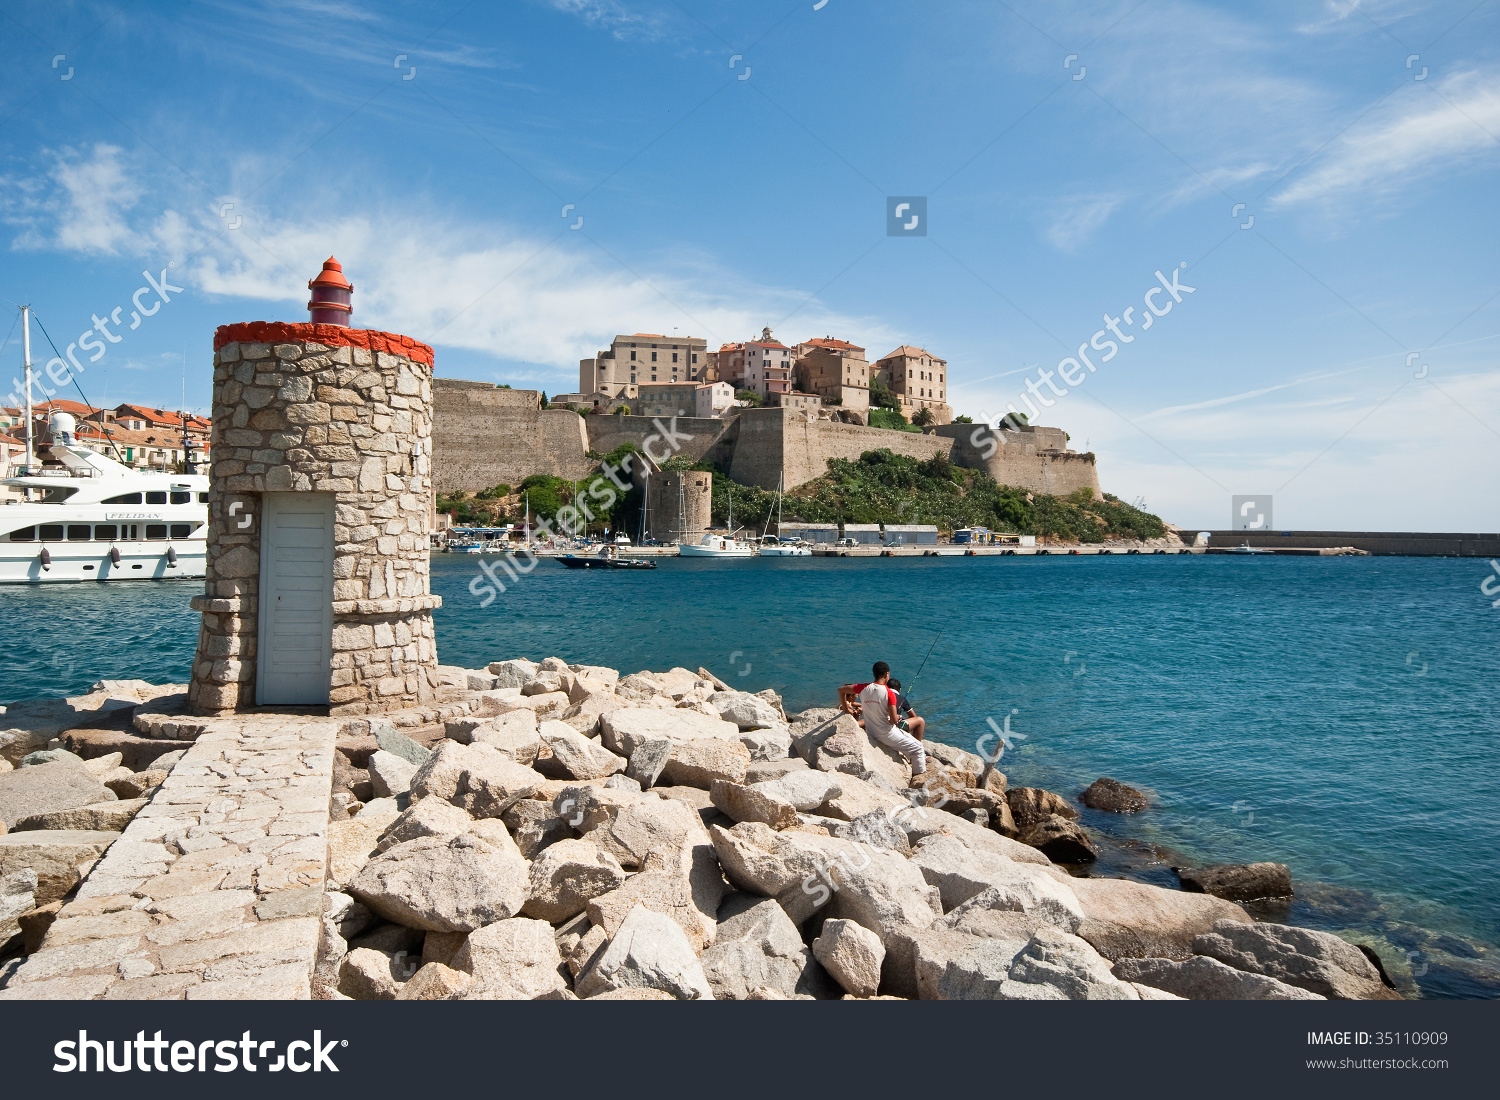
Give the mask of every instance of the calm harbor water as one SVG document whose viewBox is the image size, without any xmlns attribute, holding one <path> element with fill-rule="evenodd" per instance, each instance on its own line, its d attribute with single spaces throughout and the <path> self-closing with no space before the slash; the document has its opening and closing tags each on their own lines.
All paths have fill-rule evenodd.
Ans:
<svg viewBox="0 0 1500 1100">
<path fill-rule="evenodd" d="M 884 658 L 909 685 L 930 648 L 932 655 L 911 694 L 933 737 L 966 747 L 1009 716 L 1013 744 L 999 764 L 1015 785 L 1042 785 L 1070 795 L 1104 774 L 1150 791 L 1154 807 L 1129 818 L 1084 810 L 1085 824 L 1109 842 L 1101 870 L 1171 885 L 1173 863 L 1279 861 L 1290 864 L 1300 896 L 1271 918 L 1343 932 L 1375 947 L 1399 982 L 1428 996 L 1500 997 L 1500 887 L 1500 614 L 1479 591 L 1488 563 L 1456 559 L 1167 557 L 915 559 L 664 560 L 650 573 L 570 571 L 546 561 L 483 608 L 468 587 L 479 565 L 472 555 L 434 555 L 433 590 L 446 600 L 436 619 L 441 660 L 471 667 L 513 656 L 557 656 L 631 670 L 705 665 L 732 684 L 781 691 L 789 709 L 832 704 L 837 683 L 866 677 L 871 661 Z M 0 700 L 81 691 L 99 677 L 184 681 L 197 635 L 189 582 L 0 589 L 7 644 L 0 653 Z"/>
</svg>

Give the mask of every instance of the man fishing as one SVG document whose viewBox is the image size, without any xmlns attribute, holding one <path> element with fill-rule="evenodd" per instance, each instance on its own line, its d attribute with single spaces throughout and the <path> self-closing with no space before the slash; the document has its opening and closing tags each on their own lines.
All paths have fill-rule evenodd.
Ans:
<svg viewBox="0 0 1500 1100">
<path fill-rule="evenodd" d="M 920 787 L 926 768 L 926 755 L 920 739 L 900 727 L 901 719 L 897 709 L 898 696 L 889 686 L 889 664 L 878 660 L 872 667 L 872 682 L 841 685 L 838 690 L 840 710 L 863 718 L 864 729 L 881 743 L 898 751 L 908 760 L 912 771 L 910 786 Z"/>
<path fill-rule="evenodd" d="M 910 733 L 919 741 L 924 739 L 925 720 L 916 714 L 908 696 L 903 691 L 901 681 L 892 677 L 888 682 L 889 688 L 897 693 L 896 707 L 899 719 L 898 724 L 899 728 Z"/>
</svg>

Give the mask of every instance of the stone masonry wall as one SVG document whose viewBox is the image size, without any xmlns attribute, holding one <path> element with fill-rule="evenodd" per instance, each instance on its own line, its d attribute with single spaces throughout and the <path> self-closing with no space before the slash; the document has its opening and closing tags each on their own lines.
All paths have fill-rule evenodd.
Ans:
<svg viewBox="0 0 1500 1100">
<path fill-rule="evenodd" d="M 590 446 L 582 418 L 570 410 L 539 410 L 539 391 L 506 389 L 487 383 L 447 379 L 433 379 L 435 487 L 439 493 L 472 492 L 502 484 L 514 486 L 529 475 L 543 473 L 575 480 L 588 474 L 594 465 L 585 455 Z"/>
<path fill-rule="evenodd" d="M 200 713 L 226 713 L 255 704 L 262 492 L 323 492 L 335 497 L 331 714 L 369 713 L 417 705 L 436 696 L 438 678 L 431 610 L 442 602 L 429 594 L 429 511 L 431 495 L 432 350 L 406 337 L 322 325 L 258 323 L 220 327 L 215 336 L 212 460 L 205 594 L 192 602 L 204 615 L 188 698 Z"/>
</svg>

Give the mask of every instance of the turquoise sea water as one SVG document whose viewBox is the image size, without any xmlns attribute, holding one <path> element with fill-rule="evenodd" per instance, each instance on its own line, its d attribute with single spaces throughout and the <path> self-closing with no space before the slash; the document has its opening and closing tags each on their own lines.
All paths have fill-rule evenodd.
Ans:
<svg viewBox="0 0 1500 1100">
<path fill-rule="evenodd" d="M 1084 824 L 1108 842 L 1101 870 L 1171 885 L 1173 863 L 1279 861 L 1291 866 L 1299 898 L 1272 918 L 1344 932 L 1375 946 L 1399 983 L 1430 996 L 1500 996 L 1500 761 L 1500 614 L 1478 590 L 1489 564 L 1464 559 L 1121 556 L 1082 558 L 664 560 L 650 573 L 571 571 L 546 561 L 483 608 L 468 587 L 479 566 L 472 555 L 434 555 L 432 589 L 446 600 L 437 617 L 440 660 L 471 667 L 513 656 L 548 656 L 633 670 L 704 665 L 736 686 L 777 689 L 790 709 L 832 704 L 837 683 L 866 678 L 871 661 L 884 658 L 909 685 L 930 648 L 931 657 L 911 693 L 932 737 L 967 747 L 1008 716 L 1013 740 L 1000 765 L 1015 785 L 1041 785 L 1071 795 L 1104 774 L 1151 792 L 1153 808 L 1128 818 L 1084 810 Z M 183 681 L 196 643 L 196 618 L 185 605 L 196 586 L 182 583 L 8 588 L 0 593 L 8 643 L 0 654 L 0 699 L 80 691 L 101 676 Z"/>
</svg>

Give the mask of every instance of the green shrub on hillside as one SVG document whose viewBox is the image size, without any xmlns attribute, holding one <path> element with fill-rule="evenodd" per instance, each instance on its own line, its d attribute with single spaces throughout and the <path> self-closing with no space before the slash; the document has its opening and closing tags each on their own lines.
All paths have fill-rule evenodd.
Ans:
<svg viewBox="0 0 1500 1100">
<path fill-rule="evenodd" d="M 857 461 L 830 458 L 828 473 L 786 494 L 782 506 L 783 519 L 813 522 L 902 523 L 934 524 L 946 531 L 981 525 L 997 531 L 1048 536 L 1068 541 L 1099 542 L 1107 538 L 1155 538 L 1166 534 L 1161 519 L 1125 504 L 1109 494 L 1099 501 L 1085 488 L 1064 499 L 998 484 L 984 472 L 956 467 L 941 452 L 924 461 L 880 450 L 863 453 Z M 776 492 L 735 483 L 710 463 L 698 463 L 694 468 L 715 472 L 712 507 L 715 523 L 724 523 L 732 499 L 736 526 L 759 530 L 776 510 Z"/>
</svg>

